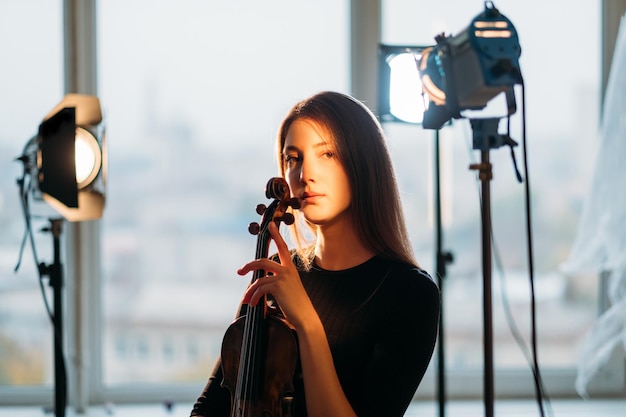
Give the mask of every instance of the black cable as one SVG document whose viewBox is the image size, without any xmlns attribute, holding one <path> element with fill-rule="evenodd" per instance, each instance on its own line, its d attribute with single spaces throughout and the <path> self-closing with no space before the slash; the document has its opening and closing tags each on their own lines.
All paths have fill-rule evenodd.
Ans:
<svg viewBox="0 0 626 417">
<path fill-rule="evenodd" d="M 549 399 L 540 377 L 538 378 L 535 373 L 534 361 L 524 339 L 521 334 L 513 316 L 510 304 L 506 292 L 505 274 L 501 257 L 494 240 L 493 231 L 492 232 L 492 236 L 494 259 L 501 283 L 500 290 L 503 306 L 504 313 L 512 335 L 527 361 L 533 373 L 535 383 L 539 381 L 541 392 L 547 404 L 549 404 Z M 549 406 L 549 415 L 554 415 L 550 406 Z"/>
<path fill-rule="evenodd" d="M 54 317 L 43 282 L 44 277 L 43 270 L 43 265 L 39 261 L 36 247 L 32 229 L 31 215 L 28 195 L 32 187 L 32 178 L 28 171 L 24 157 L 20 158 L 24 164 L 24 169 L 22 177 L 17 180 L 19 194 L 19 198 L 25 223 L 25 228 L 24 235 L 22 240 L 18 257 L 18 261 L 14 269 L 14 273 L 18 271 L 20 266 L 26 242 L 29 239 L 31 243 L 31 249 L 38 274 L 38 279 L 39 285 L 47 315 L 54 325 Z"/>
<path fill-rule="evenodd" d="M 553 415 L 548 396 L 539 371 L 537 355 L 536 320 L 536 303 L 534 287 L 534 268 L 532 256 L 529 259 L 529 268 L 531 303 L 531 335 L 532 356 L 525 343 L 514 320 L 505 290 L 505 278 L 503 264 L 498 251 L 494 246 L 494 259 L 499 270 L 501 283 L 501 296 L 505 314 L 510 329 L 513 336 L 524 355 L 531 368 L 541 415 L 544 415 L 543 405 L 545 400 L 549 410 L 549 414 Z M 527 221 L 527 227 L 531 226 L 530 217 L 530 206 L 529 202 L 530 190 L 530 185 L 528 181 L 528 171 L 526 147 L 523 146 L 524 163 L 526 178 L 527 178 L 525 192 L 527 204 L 525 210 Z M 524 146 L 526 144 L 525 123 L 525 109 L 524 90 L 522 90 L 522 141 Z M 516 175 L 519 182 L 523 181 L 518 169 L 517 162 L 515 156 L 513 145 L 510 145 L 511 155 Z M 529 253 L 532 254 L 532 236 L 527 229 L 527 234 L 529 245 Z M 510 116 L 507 119 L 507 136 L 510 137 Z M 492 240 L 496 239 L 492 230 Z"/>
<path fill-rule="evenodd" d="M 18 272 L 19 268 L 20 268 L 25 246 L 28 240 L 29 234 L 29 227 L 28 220 L 26 220 L 25 228 L 18 255 L 18 260 L 14 269 L 14 272 Z M 25 214 L 26 209 L 25 200 L 26 198 L 24 185 L 26 180 L 26 170 L 25 168 L 22 177 L 17 180 L 19 196 L 23 214 L 27 217 Z"/>
<path fill-rule="evenodd" d="M 534 265 L 532 245 L 530 198 L 530 189 L 526 139 L 525 90 L 522 83 L 522 142 L 524 171 L 526 179 L 525 184 L 526 204 L 525 208 L 528 249 L 528 256 L 531 305 L 531 341 L 532 355 L 526 345 L 513 316 L 505 289 L 505 277 L 503 265 L 498 251 L 492 226 L 490 231 L 494 258 L 501 282 L 501 295 L 506 319 L 513 337 L 526 359 L 531 369 L 540 415 L 545 417 L 544 403 L 547 404 L 550 415 L 553 415 L 549 398 L 542 380 L 538 364 L 536 326 L 536 301 L 534 285 Z M 521 182 L 522 178 L 517 167 L 513 146 L 509 144 L 517 180 Z M 477 188 L 479 196 L 480 211 L 484 210 L 479 187 Z M 470 154 L 470 160 L 473 161 L 472 145 L 468 143 L 468 150 Z M 507 136 L 510 132 L 510 117 L 507 117 Z"/>
<path fill-rule="evenodd" d="M 541 416 L 544 416 L 544 400 L 549 401 L 547 397 L 541 376 L 538 362 L 537 343 L 536 306 L 536 302 L 534 282 L 534 264 L 531 211 L 531 201 L 530 182 L 528 164 L 528 158 L 526 134 L 526 115 L 525 88 L 522 81 L 522 136 L 523 162 L 525 178 L 525 186 L 526 202 L 525 206 L 526 218 L 527 250 L 529 275 L 529 279 L 531 302 L 531 341 L 533 364 L 533 374 L 538 405 Z"/>
</svg>

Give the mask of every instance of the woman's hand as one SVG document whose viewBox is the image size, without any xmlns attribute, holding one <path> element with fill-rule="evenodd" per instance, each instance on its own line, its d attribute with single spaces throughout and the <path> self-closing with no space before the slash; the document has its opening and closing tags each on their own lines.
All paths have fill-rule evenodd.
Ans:
<svg viewBox="0 0 626 417">
<path fill-rule="evenodd" d="M 277 225 L 272 222 L 269 226 L 270 235 L 277 247 L 280 263 L 264 258 L 249 262 L 236 272 L 240 275 L 244 275 L 251 271 L 258 270 L 264 270 L 267 275 L 258 279 L 248 287 L 243 297 L 242 302 L 253 306 L 257 304 L 263 295 L 271 294 L 278 303 L 286 319 L 298 330 L 308 321 L 312 314 L 315 318 L 317 314 L 302 284 L 297 270 L 291 259 L 291 255 L 288 247 L 279 232 Z"/>
<path fill-rule="evenodd" d="M 269 228 L 270 235 L 277 246 L 280 264 L 266 258 L 249 262 L 237 271 L 240 276 L 259 269 L 272 274 L 258 279 L 247 288 L 242 301 L 251 305 L 256 305 L 263 295 L 271 294 L 275 298 L 287 319 L 294 327 L 298 335 L 298 339 L 308 415 L 312 417 L 356 417 L 352 408 L 346 398 L 338 379 L 328 341 L 322 324 L 302 284 L 297 270 L 291 259 L 290 251 L 281 236 L 276 225 L 272 223 Z"/>
</svg>

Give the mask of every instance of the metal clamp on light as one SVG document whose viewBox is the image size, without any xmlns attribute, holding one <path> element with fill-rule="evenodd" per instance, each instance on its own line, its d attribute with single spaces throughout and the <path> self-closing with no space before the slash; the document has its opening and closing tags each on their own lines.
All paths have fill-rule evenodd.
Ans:
<svg viewBox="0 0 626 417">
<path fill-rule="evenodd" d="M 25 163 L 25 171 L 30 172 L 31 180 L 30 185 L 34 198 L 45 201 L 68 221 L 79 221 L 99 219 L 102 215 L 105 201 L 104 190 L 106 178 L 106 155 L 104 143 L 104 136 L 98 127 L 102 119 L 100 104 L 98 98 L 94 96 L 77 94 L 68 94 L 42 121 L 37 135 L 29 140 L 20 159 Z"/>
<path fill-rule="evenodd" d="M 514 84 L 523 84 L 518 59 L 521 53 L 516 29 L 510 21 L 496 9 L 491 1 L 487 1 L 483 12 L 474 18 L 468 27 L 456 36 L 447 37 L 443 34 L 436 36 L 437 45 L 424 50 L 419 63 L 419 70 L 422 83 L 426 109 L 424 113 L 423 127 L 427 129 L 439 129 L 452 118 L 461 118 L 461 110 L 482 110 L 491 99 L 502 92 L 506 93 L 509 115 L 515 112 L 515 103 L 513 89 Z"/>
</svg>

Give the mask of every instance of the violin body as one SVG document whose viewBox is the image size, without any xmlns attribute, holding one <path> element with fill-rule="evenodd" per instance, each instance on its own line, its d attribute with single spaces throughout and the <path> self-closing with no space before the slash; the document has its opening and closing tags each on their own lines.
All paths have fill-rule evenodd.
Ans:
<svg viewBox="0 0 626 417">
<path fill-rule="evenodd" d="M 242 306 L 243 315 L 233 322 L 226 331 L 222 344 L 221 357 L 223 376 L 222 386 L 228 389 L 231 395 L 230 417 L 292 417 L 294 413 L 294 382 L 300 371 L 298 343 L 295 330 L 279 313 L 279 308 L 269 306 L 266 297 L 262 297 L 256 306 Z M 249 226 L 250 233 L 258 235 L 257 244 L 256 259 L 267 257 L 270 239 L 268 227 L 271 222 L 291 224 L 294 220 L 294 216 L 286 211 L 289 207 L 298 208 L 297 199 L 289 199 L 289 188 L 284 178 L 271 178 L 266 187 L 266 197 L 275 199 L 268 208 L 263 205 L 257 206 L 257 213 L 264 215 L 261 224 L 254 223 Z M 253 282 L 266 276 L 265 271 L 259 270 L 254 272 Z"/>
<path fill-rule="evenodd" d="M 239 366 L 241 357 L 241 349 L 236 348 L 242 346 L 245 324 L 245 317 L 240 317 L 229 327 L 224 337 L 222 352 L 222 363 L 224 378 L 222 385 L 228 388 L 231 393 L 231 416 L 290 417 L 294 415 L 294 378 L 299 372 L 299 363 L 298 344 L 295 331 L 281 317 L 270 315 L 264 321 L 263 337 L 265 343 L 261 343 L 259 355 L 254 364 L 249 365 L 253 369 L 246 382 L 250 387 L 249 395 L 233 395 L 237 390 L 238 379 L 233 377 L 240 375 Z"/>
</svg>

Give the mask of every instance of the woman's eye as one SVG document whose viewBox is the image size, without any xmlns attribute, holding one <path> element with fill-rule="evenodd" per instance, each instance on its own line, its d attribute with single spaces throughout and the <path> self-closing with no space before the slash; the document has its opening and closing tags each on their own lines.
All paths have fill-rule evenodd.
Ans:
<svg viewBox="0 0 626 417">
<path fill-rule="evenodd" d="M 299 159 L 298 156 L 294 155 L 285 155 L 284 157 L 284 161 L 288 164 L 292 164 L 296 163 Z"/>
</svg>

